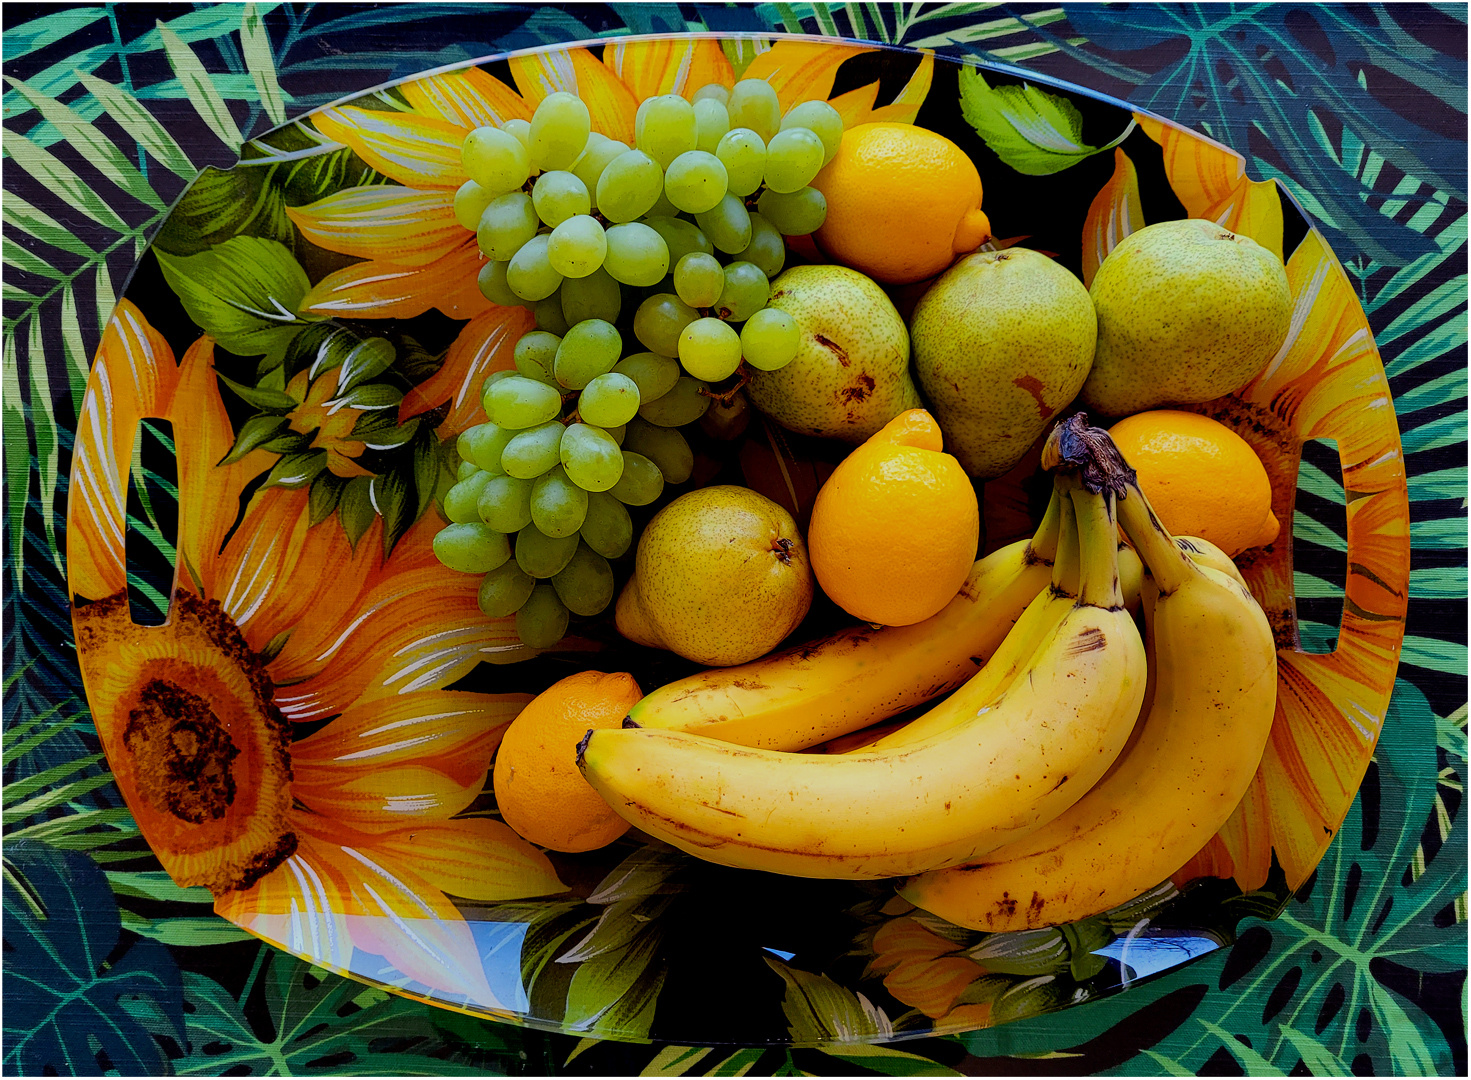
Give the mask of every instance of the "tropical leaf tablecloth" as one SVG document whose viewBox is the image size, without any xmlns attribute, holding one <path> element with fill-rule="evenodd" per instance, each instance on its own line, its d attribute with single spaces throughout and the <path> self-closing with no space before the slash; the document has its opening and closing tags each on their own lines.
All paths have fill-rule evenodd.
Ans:
<svg viewBox="0 0 1471 1080">
<path fill-rule="evenodd" d="M 1467 512 L 1466 6 L 1456 4 L 1283 4 L 794 4 L 714 5 L 209 4 L 7 5 L 3 15 L 4 127 L 4 1071 L 9 1074 L 838 1074 L 1449 1075 L 1466 1073 Z M 81 685 L 66 584 L 66 511 L 83 388 L 117 298 L 178 197 L 204 168 L 230 169 L 242 142 L 311 109 L 428 69 L 540 44 L 703 29 L 755 34 L 785 32 L 893 43 L 995 62 L 1087 87 L 1180 122 L 1242 153 L 1252 178 L 1279 180 L 1337 252 L 1372 327 L 1393 391 L 1409 478 L 1412 556 L 1406 637 L 1390 712 L 1357 800 L 1323 861 L 1278 919 L 1244 918 L 1233 945 L 1106 1000 L 969 1034 L 886 1045 L 803 1050 L 620 1044 L 526 1030 L 437 1009 L 329 973 L 260 943 L 214 913 L 208 889 L 177 887 L 150 855 L 106 765 Z M 1299 566 L 1327 565 L 1345 552 L 1341 488 L 1311 455 L 1304 463 L 1293 530 Z M 1295 584 L 1303 636 L 1331 649 L 1344 586 L 1300 571 Z M 287 227 L 282 207 L 222 191 L 233 236 Z M 163 480 L 138 474 L 126 526 L 147 538 L 167 530 L 147 497 Z M 1041 153 L 1094 153 L 1063 118 L 1042 116 Z"/>
</svg>

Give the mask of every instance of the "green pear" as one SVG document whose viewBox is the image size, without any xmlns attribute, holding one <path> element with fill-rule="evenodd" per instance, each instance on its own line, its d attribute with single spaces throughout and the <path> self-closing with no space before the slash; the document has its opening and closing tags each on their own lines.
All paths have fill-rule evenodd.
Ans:
<svg viewBox="0 0 1471 1080">
<path fill-rule="evenodd" d="M 778 371 L 753 371 L 747 390 L 752 405 L 784 427 L 802 434 L 839 439 L 856 444 L 864 441 L 900 413 L 923 405 L 909 372 L 910 342 L 904 322 L 883 289 L 872 278 L 838 265 L 802 265 L 787 270 L 774 281 L 767 305 L 788 312 L 797 322 L 801 340 L 796 357 Z"/>
<path fill-rule="evenodd" d="M 958 261 L 919 299 L 910 322 L 916 374 L 944 435 L 945 445 L 972 477 L 992 478 L 1007 472 L 1019 461 L 1058 411 L 1072 402 L 1088 374 L 1093 358 L 1097 327 L 1092 301 L 1080 280 L 1066 268 L 1039 252 L 1014 246 L 1005 250 L 975 253 Z"/>
<path fill-rule="evenodd" d="M 813 595 L 812 575 L 804 542 L 791 515 L 778 504 L 747 488 L 725 485 L 689 491 L 663 508 L 646 526 L 638 544 L 634 574 L 618 599 L 614 620 L 621 634 L 640 644 L 661 647 L 709 667 L 742 664 L 767 653 L 791 633 L 808 613 Z"/>
<path fill-rule="evenodd" d="M 1188 219 L 1152 224 L 1124 238 L 1101 264 L 1090 289 L 1098 314 L 1098 344 L 1093 368 L 1080 396 L 1089 409 L 1112 417 L 1160 407 L 1208 401 L 1241 389 L 1272 359 L 1286 338 L 1294 306 L 1282 260 L 1255 241 L 1208 220 Z"/>
</svg>

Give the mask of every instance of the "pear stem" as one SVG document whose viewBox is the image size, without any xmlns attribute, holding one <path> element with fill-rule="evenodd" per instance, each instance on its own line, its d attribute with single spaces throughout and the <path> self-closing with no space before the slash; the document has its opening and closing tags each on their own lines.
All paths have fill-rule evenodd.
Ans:
<svg viewBox="0 0 1471 1080">
<path fill-rule="evenodd" d="M 1071 493 L 1071 500 L 1075 508 L 1082 565 L 1078 603 L 1113 610 L 1123 607 L 1123 599 L 1120 589 L 1117 560 L 1117 533 L 1113 512 L 1113 497 L 1111 492 L 1093 492 L 1084 487 L 1075 487 Z"/>
</svg>

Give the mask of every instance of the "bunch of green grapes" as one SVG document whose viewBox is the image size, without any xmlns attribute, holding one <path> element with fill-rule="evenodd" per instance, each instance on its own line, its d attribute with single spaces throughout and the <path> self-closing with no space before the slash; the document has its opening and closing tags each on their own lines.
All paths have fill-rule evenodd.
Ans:
<svg viewBox="0 0 1471 1080">
<path fill-rule="evenodd" d="M 809 183 L 837 151 L 843 131 L 839 114 L 824 101 L 806 101 L 781 114 L 776 93 L 765 80 L 746 79 L 730 89 L 711 83 L 686 100 L 674 94 L 648 98 L 636 112 L 634 147 L 592 131 L 589 110 L 575 95 L 554 92 L 541 102 L 532 118 L 472 130 L 461 149 L 468 180 L 454 196 L 457 221 L 475 232 L 486 262 L 478 285 L 492 303 L 532 309 L 538 326 L 515 344 L 515 371 L 496 372 L 486 382 L 482 400 L 488 421 L 459 436 L 460 477 L 443 499 L 451 524 L 435 537 L 435 552 L 449 568 L 483 575 L 479 605 L 490 618 L 515 614 L 522 641 L 546 649 L 564 636 L 571 614 L 598 615 L 612 600 L 615 580 L 608 561 L 626 553 L 634 538 L 628 507 L 653 503 L 667 483 L 684 483 L 693 469 L 693 451 L 678 429 L 701 418 L 722 382 L 735 377 L 743 364 L 776 371 L 796 357 L 800 333 L 791 315 L 765 305 L 786 257 L 785 236 L 810 234 L 825 219 L 826 201 Z"/>
</svg>

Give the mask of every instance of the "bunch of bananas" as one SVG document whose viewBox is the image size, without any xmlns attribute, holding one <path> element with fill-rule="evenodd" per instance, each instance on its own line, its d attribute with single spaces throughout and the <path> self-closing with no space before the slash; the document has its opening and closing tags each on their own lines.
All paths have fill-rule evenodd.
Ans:
<svg viewBox="0 0 1471 1080">
<path fill-rule="evenodd" d="M 1276 660 L 1271 628 L 1228 557 L 1205 541 L 1171 537 L 1159 523 L 1108 435 L 1077 415 L 1055 428 L 1043 460 L 1054 475 L 1053 500 L 1035 536 L 978 561 L 956 601 L 924 624 L 880 630 L 856 629 L 743 666 L 706 672 L 655 691 L 637 705 L 622 729 L 591 730 L 578 747 L 582 773 L 617 812 L 646 833 L 714 863 L 800 876 L 849 879 L 905 877 L 899 892 L 916 905 L 960 925 L 990 931 L 1032 928 L 1085 918 L 1133 898 L 1179 869 L 1223 825 L 1243 795 L 1263 752 L 1275 712 Z M 951 690 L 951 696 L 903 726 L 830 753 L 792 753 L 852 732 Z M 1130 609 L 1143 606 L 1143 635 Z"/>
</svg>

